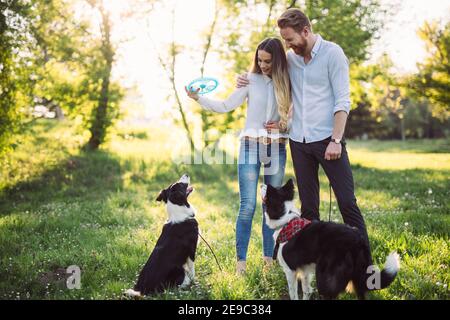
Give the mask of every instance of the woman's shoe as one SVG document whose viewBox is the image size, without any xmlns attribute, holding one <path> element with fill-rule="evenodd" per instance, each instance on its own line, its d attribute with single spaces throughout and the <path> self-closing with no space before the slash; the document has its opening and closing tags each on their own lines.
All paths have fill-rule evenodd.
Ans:
<svg viewBox="0 0 450 320">
<path fill-rule="evenodd" d="M 266 271 L 272 267 L 274 263 L 274 261 L 272 257 L 264 256 L 263 259 L 264 262 L 263 269 L 264 270 Z"/>
<path fill-rule="evenodd" d="M 242 261 L 237 261 L 236 267 L 236 271 L 237 275 L 241 275 L 240 276 L 245 274 L 246 270 L 246 261 L 244 260 L 240 260 Z"/>
<path fill-rule="evenodd" d="M 271 266 L 273 263 L 274 262 L 272 257 L 264 256 L 263 258 L 265 266 L 266 265 Z"/>
</svg>

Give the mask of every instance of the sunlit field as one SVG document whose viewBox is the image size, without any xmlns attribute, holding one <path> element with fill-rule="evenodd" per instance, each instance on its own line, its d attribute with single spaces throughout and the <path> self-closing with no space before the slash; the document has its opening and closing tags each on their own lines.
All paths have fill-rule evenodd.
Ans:
<svg viewBox="0 0 450 320">
<path fill-rule="evenodd" d="M 155 199 L 159 191 L 179 178 L 182 173 L 188 173 L 195 190 L 189 200 L 196 208 L 201 232 L 212 247 L 223 270 L 219 270 L 212 254 L 203 242 L 199 242 L 196 259 L 196 282 L 186 290 L 173 289 L 149 299 L 288 299 L 287 286 L 284 274 L 278 265 L 268 268 L 263 268 L 261 233 L 261 206 L 257 208 L 249 250 L 247 274 L 243 277 L 235 276 L 235 222 L 239 205 L 236 165 L 191 165 L 177 164 L 172 161 L 171 129 L 160 129 L 149 131 L 123 128 L 113 134 L 100 151 L 85 153 L 79 150 L 86 137 L 79 134 L 70 121 L 39 120 L 19 137 L 20 143 L 0 171 L 0 299 L 121 299 L 123 290 L 132 287 L 140 270 L 154 246 L 166 219 L 165 207 Z M 426 141 L 403 142 L 349 141 L 348 146 L 356 187 L 356 195 L 367 224 L 375 262 L 381 265 L 389 252 L 396 250 L 401 256 L 401 272 L 390 287 L 370 294 L 370 299 L 449 299 L 450 265 L 449 237 L 450 225 L 450 142 L 444 140 Z M 65 284 L 65 270 L 70 264 L 81 267 L 81 289 L 68 290 Z M 328 181 L 321 173 L 321 217 L 328 220 Z M 341 217 L 333 198 L 331 220 L 342 222 Z M 294 176 L 289 155 L 286 179 Z M 340 299 L 354 299 L 353 295 L 343 294 Z"/>
</svg>

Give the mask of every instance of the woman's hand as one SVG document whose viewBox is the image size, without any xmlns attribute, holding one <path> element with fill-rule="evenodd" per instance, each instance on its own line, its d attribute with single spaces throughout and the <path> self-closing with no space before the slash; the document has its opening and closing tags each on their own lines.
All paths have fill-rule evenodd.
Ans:
<svg viewBox="0 0 450 320">
<path fill-rule="evenodd" d="M 199 98 L 198 91 L 199 93 L 200 89 L 199 87 L 196 91 L 192 91 L 185 86 L 185 90 L 188 96 L 193 99 L 197 101 Z"/>
<path fill-rule="evenodd" d="M 264 124 L 265 129 L 270 130 L 280 130 L 279 122 L 277 121 L 269 121 Z"/>
</svg>

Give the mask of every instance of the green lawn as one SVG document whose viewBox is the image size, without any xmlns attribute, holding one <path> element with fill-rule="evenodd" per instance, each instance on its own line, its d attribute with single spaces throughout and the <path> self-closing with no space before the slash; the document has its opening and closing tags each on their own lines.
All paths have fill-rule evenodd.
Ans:
<svg viewBox="0 0 450 320">
<path fill-rule="evenodd" d="M 235 221 L 239 205 L 236 165 L 178 165 L 172 161 L 172 131 L 160 129 L 145 133 L 122 129 L 98 152 L 87 154 L 78 150 L 86 137 L 80 134 L 69 120 L 63 123 L 41 120 L 27 130 L 20 139 L 19 147 L 2 163 L 0 170 L 0 299 L 119 299 L 123 290 L 132 287 L 139 271 L 148 258 L 166 218 L 165 206 L 154 201 L 160 189 L 173 182 L 183 173 L 188 173 L 196 190 L 189 199 L 196 208 L 201 231 L 213 248 L 224 271 L 220 271 L 206 244 L 199 242 L 196 260 L 196 283 L 187 290 L 171 290 L 155 298 L 165 299 L 287 299 L 287 287 L 283 272 L 278 266 L 263 270 L 261 243 L 261 207 L 257 208 L 249 251 L 247 276 L 241 278 L 234 275 L 235 256 L 234 243 Z M 371 299 L 449 299 L 450 265 L 449 237 L 450 227 L 450 145 L 448 140 L 402 142 L 350 141 L 348 147 L 354 175 L 358 202 L 366 220 L 375 262 L 382 264 L 390 251 L 397 250 L 402 257 L 402 270 L 390 288 L 370 294 Z M 68 290 L 62 274 L 69 265 L 78 265 L 81 269 L 81 290 Z M 328 219 L 328 183 L 322 173 L 321 178 L 322 218 Z M 332 220 L 342 221 L 334 201 Z M 293 169 L 289 161 L 285 177 L 293 177 Z M 339 298 L 350 299 L 355 297 L 344 294 Z"/>
</svg>

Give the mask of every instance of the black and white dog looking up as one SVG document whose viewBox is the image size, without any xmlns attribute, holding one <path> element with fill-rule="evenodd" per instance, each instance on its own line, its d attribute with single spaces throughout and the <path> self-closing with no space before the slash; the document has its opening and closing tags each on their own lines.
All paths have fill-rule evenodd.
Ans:
<svg viewBox="0 0 450 320">
<path fill-rule="evenodd" d="M 140 273 L 138 280 L 133 289 L 129 289 L 124 293 L 128 296 L 138 296 L 161 292 L 167 288 L 177 286 L 184 287 L 189 285 L 193 280 L 195 275 L 194 264 L 196 250 L 198 237 L 198 224 L 195 218 L 195 209 L 189 204 L 187 199 L 193 188 L 190 184 L 190 179 L 188 175 L 183 175 L 179 180 L 160 192 L 156 200 L 165 202 L 168 215 L 168 219 L 164 226 L 161 234 L 147 262 Z"/>
<path fill-rule="evenodd" d="M 354 290 L 359 299 L 365 299 L 367 291 L 387 288 L 395 278 L 400 267 L 400 260 L 397 253 L 392 253 L 388 256 L 384 268 L 381 272 L 370 267 L 372 259 L 370 249 L 358 230 L 349 226 L 330 222 L 312 221 L 301 218 L 300 213 L 295 210 L 293 205 L 294 193 L 294 185 L 291 178 L 282 188 L 275 188 L 270 185 L 261 185 L 261 195 L 266 205 L 265 219 L 267 224 L 271 229 L 275 229 L 274 236 L 276 243 L 274 255 L 285 272 L 288 284 L 290 299 L 298 299 L 297 277 L 301 280 L 303 299 L 309 299 L 312 292 L 311 282 L 315 272 L 318 292 L 321 298 L 334 299 L 347 288 Z"/>
</svg>

